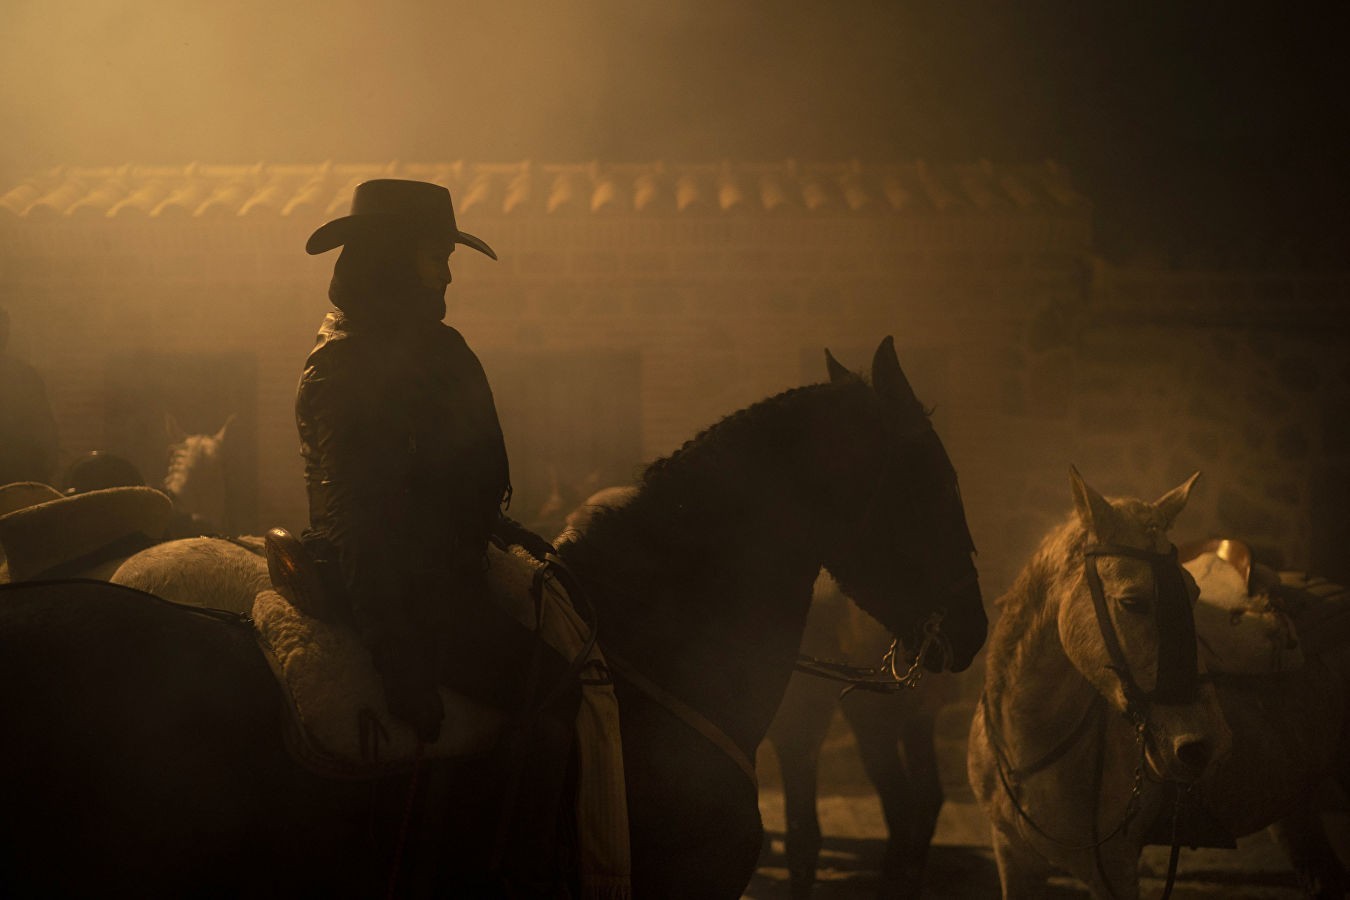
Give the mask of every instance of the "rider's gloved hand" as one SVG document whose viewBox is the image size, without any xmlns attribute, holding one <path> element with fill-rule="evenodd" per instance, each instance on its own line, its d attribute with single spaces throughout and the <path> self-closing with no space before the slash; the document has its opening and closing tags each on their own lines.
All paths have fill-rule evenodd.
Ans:
<svg viewBox="0 0 1350 900">
<path fill-rule="evenodd" d="M 493 537 L 505 546 L 516 545 L 520 546 L 537 559 L 542 560 L 554 550 L 553 546 L 545 539 L 509 517 L 500 514 L 493 528 Z"/>
</svg>

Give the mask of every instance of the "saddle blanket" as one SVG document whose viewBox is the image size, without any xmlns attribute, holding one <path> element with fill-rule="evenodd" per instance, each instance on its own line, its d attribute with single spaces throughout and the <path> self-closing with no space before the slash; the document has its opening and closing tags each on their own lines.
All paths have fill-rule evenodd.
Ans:
<svg viewBox="0 0 1350 900">
<path fill-rule="evenodd" d="M 418 740 L 412 728 L 388 712 L 380 679 L 370 655 L 354 630 L 305 616 L 273 589 L 257 593 L 251 612 L 256 631 L 289 693 L 304 744 L 301 755 L 321 768 L 376 774 L 382 766 L 408 764 L 419 755 Z M 438 741 L 420 749 L 422 758 L 463 757 L 490 751 L 506 721 L 501 713 L 442 687 L 440 691 L 446 714 Z"/>
</svg>

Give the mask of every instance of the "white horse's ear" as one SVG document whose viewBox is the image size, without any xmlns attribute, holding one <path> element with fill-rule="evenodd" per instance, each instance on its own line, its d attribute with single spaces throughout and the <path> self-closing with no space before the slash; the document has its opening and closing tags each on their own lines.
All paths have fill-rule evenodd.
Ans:
<svg viewBox="0 0 1350 900">
<path fill-rule="evenodd" d="M 166 436 L 170 442 L 175 444 L 184 442 L 187 438 L 187 434 L 177 421 L 175 416 L 170 412 L 165 412 L 165 432 Z"/>
<path fill-rule="evenodd" d="M 826 364 L 829 377 L 830 383 L 839 383 L 851 380 L 856 380 L 857 376 L 837 361 L 828 348 L 825 351 Z"/>
<path fill-rule="evenodd" d="M 1164 522 L 1164 530 L 1169 530 L 1177 517 L 1184 508 L 1195 485 L 1201 474 L 1198 470 L 1182 484 L 1171 490 L 1155 501 L 1154 505 Z"/>
<path fill-rule="evenodd" d="M 223 442 L 229 425 L 236 419 L 236 413 L 231 413 L 220 428 L 214 435 L 214 440 L 217 442 Z"/>
<path fill-rule="evenodd" d="M 919 402 L 900 366 L 896 353 L 892 336 L 887 336 L 880 344 L 874 355 L 872 366 L 872 386 L 884 398 L 902 406 L 918 406 Z"/>
<path fill-rule="evenodd" d="M 1105 541 L 1114 528 L 1115 520 L 1115 512 L 1108 501 L 1098 492 L 1086 483 L 1075 467 L 1070 465 L 1071 490 L 1076 511 L 1081 524 L 1099 541 Z"/>
</svg>

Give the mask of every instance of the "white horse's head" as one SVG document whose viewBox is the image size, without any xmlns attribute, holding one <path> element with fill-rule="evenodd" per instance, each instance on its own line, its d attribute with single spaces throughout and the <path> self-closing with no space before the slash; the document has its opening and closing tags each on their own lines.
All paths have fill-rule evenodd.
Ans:
<svg viewBox="0 0 1350 900">
<path fill-rule="evenodd" d="M 205 526 L 224 528 L 227 517 L 227 493 L 224 448 L 228 428 L 236 416 L 232 414 L 215 434 L 187 434 L 172 415 L 166 413 L 166 434 L 170 441 L 168 470 L 163 483 L 164 489 L 173 498 L 176 511 Z"/>
<path fill-rule="evenodd" d="M 1131 498 L 1107 500 L 1071 469 L 1071 485 L 1078 527 L 1069 529 L 1055 588 L 1059 596 L 1057 619 L 1062 645 L 1071 662 L 1114 707 L 1143 727 L 1149 765 L 1159 777 L 1191 782 L 1231 749 L 1231 734 L 1197 657 L 1193 607 L 1199 591 L 1179 562 L 1167 533 L 1189 497 L 1199 473 L 1152 503 Z"/>
</svg>

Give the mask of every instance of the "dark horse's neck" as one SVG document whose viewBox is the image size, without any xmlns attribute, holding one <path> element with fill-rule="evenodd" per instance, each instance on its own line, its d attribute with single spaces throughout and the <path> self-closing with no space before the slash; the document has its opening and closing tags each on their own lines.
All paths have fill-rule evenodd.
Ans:
<svg viewBox="0 0 1350 900">
<path fill-rule="evenodd" d="M 867 388 L 859 385 L 817 385 L 786 392 L 726 418 L 647 470 L 639 492 L 627 506 L 598 515 L 583 537 L 563 550 L 564 557 L 586 586 L 597 609 L 601 644 L 716 723 L 752 758 L 782 697 L 803 632 L 813 584 L 824 554 L 823 544 L 844 509 L 855 509 L 866 491 L 865 475 L 831 457 L 838 442 L 866 442 L 878 429 L 858 424 Z"/>
</svg>

